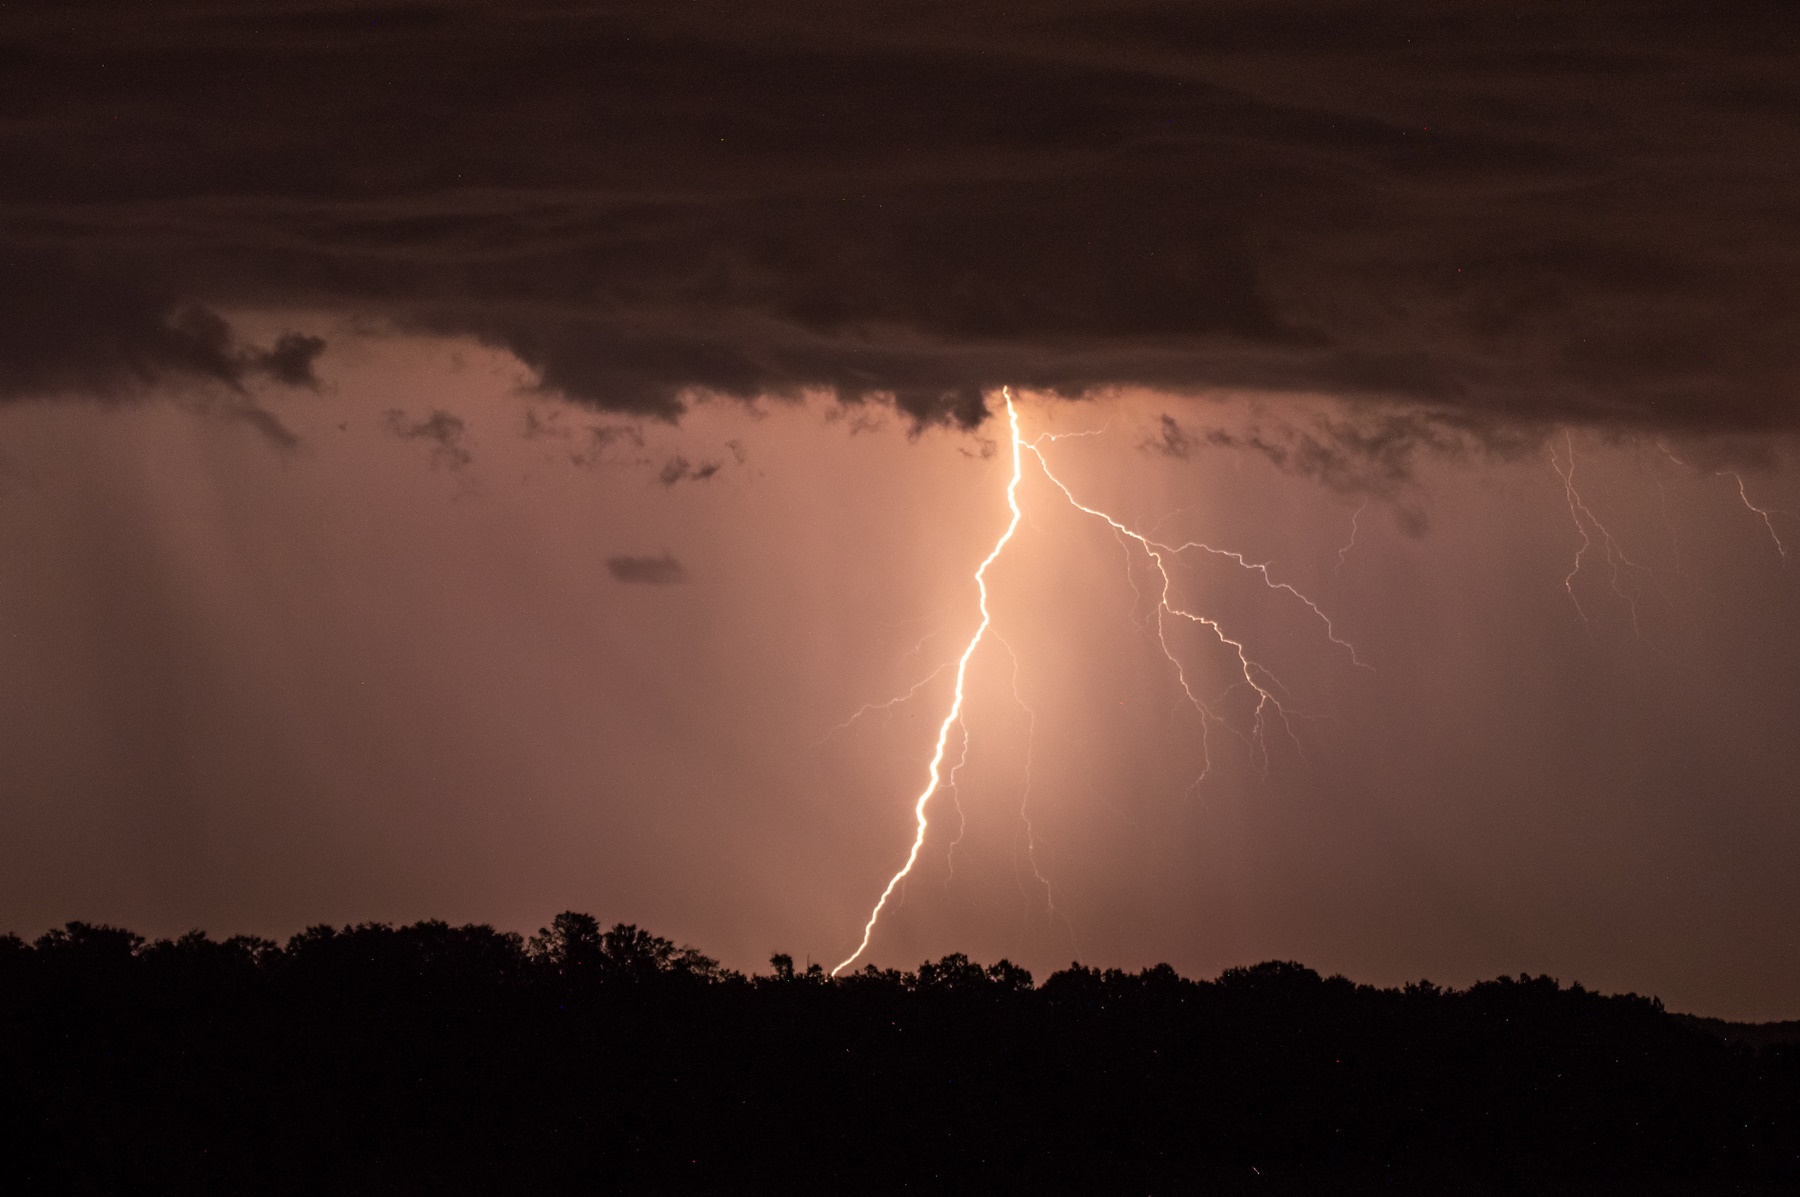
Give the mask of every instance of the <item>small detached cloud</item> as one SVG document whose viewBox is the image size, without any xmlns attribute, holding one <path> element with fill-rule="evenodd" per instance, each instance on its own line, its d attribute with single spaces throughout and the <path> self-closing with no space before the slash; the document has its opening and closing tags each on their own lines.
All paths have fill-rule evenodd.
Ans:
<svg viewBox="0 0 1800 1197">
<path fill-rule="evenodd" d="M 629 584 L 658 585 L 672 585 L 684 583 L 687 579 L 687 572 L 681 563 L 671 554 L 666 552 L 659 556 L 641 556 L 621 555 L 608 558 L 606 564 L 609 571 L 618 582 Z"/>
<path fill-rule="evenodd" d="M 1171 414 L 1164 413 L 1160 417 L 1157 435 L 1146 440 L 1142 447 L 1172 458 L 1184 460 L 1190 457 L 1195 447 L 1194 439 Z"/>
<path fill-rule="evenodd" d="M 666 487 L 671 487 L 683 481 L 707 481 L 717 475 L 722 467 L 722 463 L 717 461 L 705 462 L 695 465 L 682 455 L 676 454 L 668 459 L 659 473 L 658 480 Z"/>
<path fill-rule="evenodd" d="M 402 409 L 389 409 L 386 418 L 386 427 L 393 434 L 403 439 L 427 441 L 431 443 L 431 459 L 434 466 L 441 465 L 453 471 L 470 465 L 472 455 L 464 444 L 466 426 L 460 418 L 444 410 L 434 410 L 423 420 L 415 421 Z"/>
</svg>

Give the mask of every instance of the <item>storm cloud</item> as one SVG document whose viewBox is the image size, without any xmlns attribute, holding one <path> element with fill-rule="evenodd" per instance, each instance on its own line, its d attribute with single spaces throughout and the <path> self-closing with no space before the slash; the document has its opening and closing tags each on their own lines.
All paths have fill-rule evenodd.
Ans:
<svg viewBox="0 0 1800 1197">
<path fill-rule="evenodd" d="M 245 346 L 217 312 L 337 312 L 498 345 L 532 368 L 543 388 L 608 411 L 673 419 L 696 389 L 740 397 L 828 388 L 849 402 L 880 397 L 917 421 L 977 424 L 1000 383 L 1074 395 L 1123 384 L 1183 392 L 1314 392 L 1423 410 L 1464 429 L 1572 421 L 1630 429 L 1755 433 L 1800 425 L 1800 50 L 1800 15 L 1778 3 L 1303 3 L 773 4 L 201 3 L 10 7 L 0 19 L 0 396 L 119 390 L 166 379 L 312 384 L 317 338 Z"/>
</svg>

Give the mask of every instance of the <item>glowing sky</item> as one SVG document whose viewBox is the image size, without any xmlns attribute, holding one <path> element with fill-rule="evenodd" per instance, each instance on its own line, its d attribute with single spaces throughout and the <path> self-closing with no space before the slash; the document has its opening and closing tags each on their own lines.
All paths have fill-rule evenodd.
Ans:
<svg viewBox="0 0 1800 1197">
<path fill-rule="evenodd" d="M 443 917 L 531 930 L 566 907 L 643 924 L 748 969 L 778 949 L 830 965 L 846 956 L 906 852 L 956 659 L 981 620 L 973 574 L 1009 521 L 1002 384 L 1018 395 L 1022 435 L 1035 441 L 1078 501 L 1171 544 L 1201 539 L 1269 569 L 1186 553 L 1171 581 L 1277 679 L 1288 723 L 1254 743 L 1255 697 L 1205 627 L 1168 633 L 1216 718 L 1190 707 L 1152 630 L 1158 586 L 1141 554 L 1024 462 L 1017 533 L 988 569 L 992 626 L 966 672 L 968 752 L 866 954 L 899 966 L 951 950 L 1046 967 L 1170 962 L 1190 974 L 1277 956 L 1380 983 L 1538 971 L 1731 1017 L 1800 1017 L 1800 402 L 1798 23 L 1783 5 L 1534 5 L 1045 3 L 1033 6 L 394 4 L 176 2 L 3 12 L 0 22 L 0 929 L 102 918 L 144 931 L 284 934 L 314 922 Z"/>
</svg>

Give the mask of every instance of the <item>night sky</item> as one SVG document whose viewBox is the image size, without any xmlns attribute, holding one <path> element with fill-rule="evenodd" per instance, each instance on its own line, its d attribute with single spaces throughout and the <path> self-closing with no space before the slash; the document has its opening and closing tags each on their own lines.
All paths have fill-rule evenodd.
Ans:
<svg viewBox="0 0 1800 1197">
<path fill-rule="evenodd" d="M 830 966 L 848 955 L 914 836 L 913 808 L 980 609 L 974 572 L 1009 524 L 1007 386 L 1025 439 L 1016 533 L 986 572 L 991 626 L 974 653 L 919 860 L 874 930 L 865 960 L 902 967 L 951 950 L 1030 966 L 1172 964 L 1191 976 L 1276 957 L 1379 984 L 1540 972 L 1725 1018 L 1800 1018 L 1800 14 L 1786 3 L 549 3 L 271 3 L 0 4 L 0 931 L 104 920 L 148 934 L 289 934 L 311 924 L 437 917 L 531 931 L 565 908 L 640 924 L 750 969 L 778 950 Z M 1140 545 L 1069 502 L 1043 464 L 1085 505 L 1178 552 L 1166 555 L 1172 603 L 1213 623 L 1156 619 L 1163 580 Z"/>
</svg>

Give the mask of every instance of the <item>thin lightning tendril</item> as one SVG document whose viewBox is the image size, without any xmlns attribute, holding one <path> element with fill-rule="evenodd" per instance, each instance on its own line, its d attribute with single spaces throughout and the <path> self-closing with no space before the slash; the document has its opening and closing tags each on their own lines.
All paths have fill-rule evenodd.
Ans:
<svg viewBox="0 0 1800 1197">
<path fill-rule="evenodd" d="M 849 717 L 834 727 L 812 745 L 814 749 L 821 747 L 834 735 L 848 729 L 865 715 L 878 711 L 887 711 L 905 703 L 917 695 L 919 691 L 943 674 L 950 666 L 951 662 L 945 662 L 915 684 L 905 693 L 881 702 L 873 702 L 865 704 Z"/>
<path fill-rule="evenodd" d="M 1573 456 L 1571 447 L 1569 468 L 1565 471 L 1553 445 L 1549 448 L 1551 464 L 1562 482 L 1572 518 L 1582 542 L 1575 554 L 1572 567 L 1564 580 L 1564 587 L 1584 625 L 1589 623 L 1587 614 L 1574 590 L 1573 583 L 1581 568 L 1585 555 L 1592 546 L 1591 539 L 1579 513 L 1583 506 L 1573 484 Z"/>
<path fill-rule="evenodd" d="M 1729 476 L 1736 482 L 1740 499 L 1746 508 L 1761 518 L 1780 556 L 1785 560 L 1788 556 L 1785 544 L 1780 537 L 1772 517 L 1778 514 L 1794 517 L 1796 513 L 1782 509 L 1764 508 L 1752 502 L 1748 496 L 1746 486 L 1741 474 L 1733 470 L 1715 471 L 1715 476 Z M 1670 460 L 1680 466 L 1691 468 L 1690 463 L 1680 458 L 1659 440 L 1656 447 Z"/>
<path fill-rule="evenodd" d="M 1258 573 L 1267 588 L 1287 592 L 1304 604 L 1325 627 L 1330 642 L 1346 650 L 1357 667 L 1373 671 L 1373 667 L 1361 660 L 1353 644 L 1340 638 L 1330 617 L 1313 601 L 1287 582 L 1274 582 L 1269 571 L 1269 563 L 1252 562 L 1236 551 L 1219 549 L 1203 543 L 1191 541 L 1178 546 L 1157 545 L 1158 547 L 1177 555 L 1190 548 L 1230 559 L 1246 571 Z M 1152 543 L 1145 539 L 1143 543 Z"/>
<path fill-rule="evenodd" d="M 1353 645 L 1337 636 L 1331 620 L 1312 600 L 1287 583 L 1273 581 L 1266 563 L 1251 562 L 1241 554 L 1193 540 L 1177 546 L 1152 539 L 1104 512 L 1081 503 L 1066 484 L 1052 470 L 1040 447 L 1046 436 L 1025 446 L 1036 458 L 1045 475 L 1072 506 L 1107 523 L 1118 537 L 1135 542 L 1145 553 L 1161 581 L 1155 617 L 1156 639 L 1189 703 L 1202 718 L 1204 755 L 1207 731 L 1218 718 L 1193 687 L 1183 663 L 1168 642 L 1166 618 L 1175 618 L 1206 627 L 1237 659 L 1240 678 L 1230 689 L 1245 686 L 1256 694 L 1251 741 L 1266 778 L 1270 764 L 1266 735 L 1274 720 L 1278 720 L 1298 753 L 1301 749 L 1287 710 L 1275 691 L 1284 687 L 1268 668 L 1249 656 L 1245 644 L 1229 635 L 1218 620 L 1178 605 L 1173 597 L 1174 585 L 1167 560 L 1193 548 L 1228 559 L 1247 571 L 1258 573 L 1267 588 L 1286 591 L 1306 606 L 1325 625 L 1328 639 L 1348 652 L 1354 665 L 1371 668 L 1360 660 Z M 1198 785 L 1210 770 L 1210 756 L 1204 756 L 1206 763 L 1193 784 Z"/>
<path fill-rule="evenodd" d="M 1154 539 L 1150 533 L 1136 531 L 1103 512 L 1087 507 L 1077 501 L 1068 487 L 1051 470 L 1040 448 L 1043 443 L 1092 433 L 1064 433 L 1060 434 L 1042 434 L 1024 447 L 1036 457 L 1046 476 L 1077 509 L 1105 520 L 1111 525 L 1123 545 L 1127 539 L 1138 544 L 1150 555 L 1163 577 L 1165 598 L 1169 588 L 1169 581 L 1160 553 L 1175 556 L 1192 549 L 1229 559 L 1245 571 L 1258 573 L 1267 589 L 1285 591 L 1304 604 L 1325 627 L 1330 641 L 1348 652 L 1355 666 L 1373 671 L 1373 667 L 1361 661 L 1353 644 L 1339 637 L 1333 622 L 1316 602 L 1288 583 L 1275 581 L 1270 574 L 1270 563 L 1249 561 L 1242 553 L 1215 547 L 1201 541 L 1190 541 L 1177 545 Z M 1354 544 L 1355 520 L 1353 516 L 1352 541 L 1339 554 L 1341 566 L 1343 554 Z M 1188 618 L 1198 618 L 1175 610 L 1171 613 Z"/>
<path fill-rule="evenodd" d="M 1574 580 L 1580 572 L 1585 556 L 1595 543 L 1589 529 L 1598 534 L 1609 569 L 1611 590 L 1628 606 L 1633 636 L 1642 642 L 1636 593 L 1627 594 L 1620 584 L 1620 565 L 1647 574 L 1650 570 L 1628 556 L 1610 532 L 1586 503 L 1574 483 L 1575 463 L 1571 434 L 1565 429 L 1566 465 L 1551 444 L 1549 452 L 1552 467 L 1562 482 L 1572 519 L 1583 542 L 1575 554 L 1572 567 L 1564 580 L 1565 589 L 1584 623 L 1588 623 L 1588 617 L 1574 591 Z"/>
<path fill-rule="evenodd" d="M 1760 516 L 1780 556 L 1785 560 L 1788 554 L 1784 544 L 1778 533 L 1772 518 L 1773 514 L 1792 514 L 1778 509 L 1766 509 L 1758 506 L 1749 499 L 1742 476 L 1735 471 L 1724 471 L 1736 481 L 1740 497 L 1745 507 Z"/>
<path fill-rule="evenodd" d="M 1016 653 L 1005 639 L 996 634 L 996 640 L 1007 650 L 1013 666 L 1011 678 L 1013 698 L 1026 713 L 1029 719 L 1024 777 L 1018 813 L 1025 835 L 1027 860 L 1036 880 L 1043 888 L 1047 912 L 1053 917 L 1060 915 L 1055 906 L 1051 884 L 1041 871 L 1037 857 L 1037 838 L 1029 814 L 1029 803 L 1032 779 L 1031 771 L 1035 740 L 1036 712 L 1024 699 L 1019 687 L 1019 661 Z M 1019 885 L 1023 896 L 1023 882 Z"/>
<path fill-rule="evenodd" d="M 955 850 L 962 843 L 966 830 L 966 815 L 961 802 L 961 792 L 957 778 L 968 761 L 970 739 L 967 726 L 966 717 L 959 717 L 957 722 L 960 735 L 960 749 L 957 761 L 950 769 L 944 783 L 950 794 L 958 817 L 958 829 L 947 850 L 947 875 L 945 881 L 946 891 L 954 877 Z"/>
<path fill-rule="evenodd" d="M 1357 543 L 1360 517 L 1368 505 L 1365 501 L 1352 514 L 1349 537 L 1346 543 L 1338 550 L 1334 576 L 1340 572 L 1346 563 L 1347 556 L 1353 550 Z"/>
</svg>

